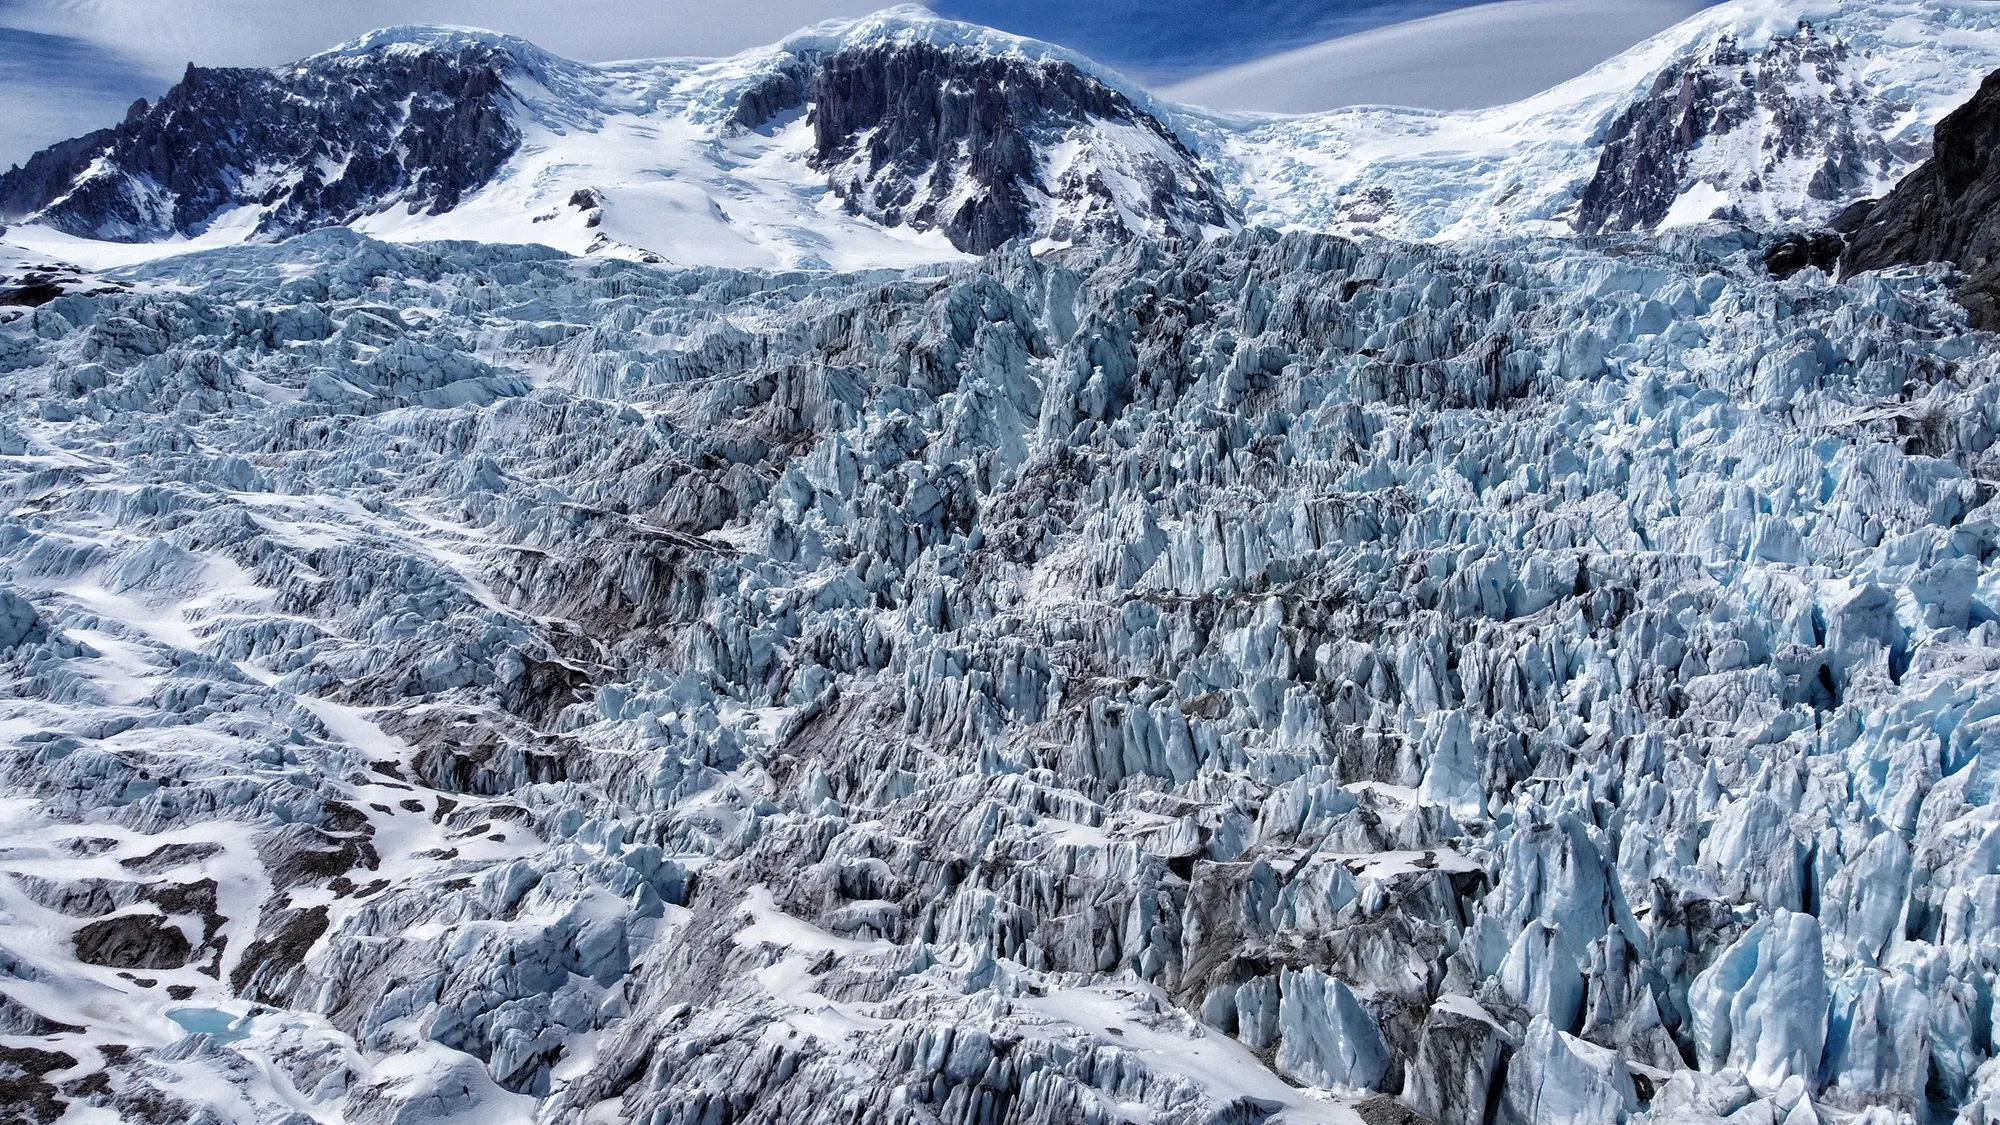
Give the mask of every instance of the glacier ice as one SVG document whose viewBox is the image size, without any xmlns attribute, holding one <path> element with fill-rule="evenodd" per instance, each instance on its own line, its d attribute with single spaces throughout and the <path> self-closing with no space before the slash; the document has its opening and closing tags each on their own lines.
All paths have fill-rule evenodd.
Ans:
<svg viewBox="0 0 2000 1125">
<path fill-rule="evenodd" d="M 1787 1080 L 1816 1074 L 1826 1038 L 1827 983 L 1819 926 L 1814 917 L 1777 907 L 1738 937 L 1690 986 L 1688 997 L 1698 1062 L 1704 1070 L 1736 1069 L 1742 1071 L 1755 1089 L 1774 1093 Z"/>
<path fill-rule="evenodd" d="M 1162 1122 L 1342 1121 L 1410 1111 L 1435 1122 L 1987 1122 L 2000 1108 L 1991 998 L 2000 962 L 2000 818 L 1995 818 L 1997 361 L 1937 270 L 1769 278 L 1755 235 L 1701 225 L 1665 236 L 1421 246 L 1272 231 L 1035 253 L 1021 245 L 945 269 L 851 273 L 678 269 L 514 245 L 386 242 L 338 229 L 108 271 L 37 307 L 0 309 L 0 997 L 0 1043 L 34 1121 L 70 1113 L 139 1121 Z"/>
</svg>

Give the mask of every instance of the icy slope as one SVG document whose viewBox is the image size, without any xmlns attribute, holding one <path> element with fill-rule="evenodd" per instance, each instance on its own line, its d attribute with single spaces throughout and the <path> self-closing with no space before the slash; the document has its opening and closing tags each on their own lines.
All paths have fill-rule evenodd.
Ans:
<svg viewBox="0 0 2000 1125">
<path fill-rule="evenodd" d="M 1994 512 L 2000 364 L 1935 275 L 1764 278 L 1751 240 L 1713 234 L 1590 250 L 1560 239 L 1454 250 L 1263 234 L 1031 257 L 1021 248 L 936 277 L 679 271 L 476 244 L 393 245 L 332 231 L 64 282 L 46 304 L 0 310 L 0 828 L 0 1050 L 29 1121 L 1066 1122 L 1384 1121 L 1395 1101 L 1439 1122 L 1793 1121 L 1985 1120 L 2000 1104 L 1990 1013 L 2000 856 L 1990 744 L 2000 696 Z"/>
<path fill-rule="evenodd" d="M 2000 65 L 2000 6 L 1983 0 L 1890 0 L 1862 3 L 1817 0 L 1737 0 L 1708 10 L 1569 82 L 1510 106 L 1456 115 L 1367 107 L 1265 122 L 1220 124 L 1203 151 L 1238 192 L 1247 221 L 1424 239 L 1641 228 L 1729 217 L 1759 225 L 1822 221 L 1850 202 L 1883 192 L 1924 157 L 1931 128 Z"/>
</svg>

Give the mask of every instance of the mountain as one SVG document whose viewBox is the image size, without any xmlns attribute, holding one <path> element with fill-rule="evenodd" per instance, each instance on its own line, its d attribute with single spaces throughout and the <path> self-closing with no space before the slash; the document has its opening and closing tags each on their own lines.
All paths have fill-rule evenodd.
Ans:
<svg viewBox="0 0 2000 1125">
<path fill-rule="evenodd" d="M 1713 7 L 1570 81 L 1510 106 L 1448 115 L 1372 106 L 1282 119 L 1228 118 L 1213 128 L 1205 150 L 1238 192 L 1247 222 L 1428 240 L 1478 238 L 1501 232 L 1548 234 L 1654 229 L 1715 219 L 1767 227 L 1823 223 L 1849 203 L 1885 191 L 1924 158 L 1934 123 L 1971 96 L 1985 74 L 2000 67 L 2000 14 L 1988 4 L 1899 0 L 1862 4 L 1739 0 Z"/>
<path fill-rule="evenodd" d="M 2000 70 L 1989 76 L 1975 97 L 1941 121 L 1936 129 L 1931 157 L 1882 199 L 1858 203 L 1833 224 L 1850 236 L 1840 263 L 1845 274 L 1915 263 L 1950 262 L 1967 275 L 1958 293 L 1980 327 L 2000 328 Z"/>
<path fill-rule="evenodd" d="M 1220 115 L 1164 102 L 1070 51 L 905 9 L 823 25 L 732 59 L 585 65 L 556 58 L 515 38 L 440 29 L 396 28 L 275 71 L 201 71 L 115 128 L 53 147 L 0 179 L 0 218 L 37 249 L 103 263 L 343 224 L 387 238 L 538 242 L 565 250 L 769 268 L 862 268 L 954 260 L 1020 238 L 1046 246 L 1115 241 L 1131 235 L 1198 237 L 1253 225 L 1418 239 L 1641 230 L 1718 219 L 1761 227 L 1821 224 L 1855 201 L 1881 195 L 1926 157 L 1931 128 L 2000 64 L 2000 15 L 1977 0 L 1914 0 L 1832 5 L 1806 0 L 1737 0 L 1704 12 L 1569 82 L 1509 107 L 1460 114 L 1368 107 L 1295 117 Z M 114 240 L 135 249 L 95 248 L 77 239 Z"/>
<path fill-rule="evenodd" d="M 985 51 L 908 36 L 807 54 L 802 68 L 783 72 L 744 95 L 731 122 L 753 131 L 809 104 L 812 143 L 806 163 L 828 174 L 832 193 L 849 210 L 888 226 L 940 231 L 957 250 L 984 254 L 1018 237 L 1059 243 L 1102 242 L 1140 233 L 1191 235 L 1234 227 L 1236 218 L 1219 199 L 1219 190 L 1174 133 L 1111 86 L 1067 61 Z"/>
<path fill-rule="evenodd" d="M 419 50 L 384 49 L 362 55 L 336 54 L 278 70 L 194 68 L 155 105 L 135 103 L 123 124 L 43 151 L 0 179 L 0 220 L 30 216 L 56 230 L 86 238 L 139 243 L 203 231 L 232 209 L 255 210 L 251 236 L 273 238 L 349 222 L 396 205 L 431 215 L 448 211 L 487 182 L 515 152 L 522 138 L 501 108 L 511 56 L 498 46 L 469 41 Z"/>
<path fill-rule="evenodd" d="M 1744 212 L 1738 197 L 1791 200 L 1794 207 L 1830 207 L 1868 191 L 1924 154 L 1921 138 L 1884 129 L 1909 111 L 1863 78 L 1862 59 L 1847 41 L 1802 22 L 1794 34 L 1773 37 L 1755 56 L 1745 51 L 1734 36 L 1721 37 L 1706 54 L 1680 59 L 1659 74 L 1646 98 L 1624 110 L 1610 126 L 1598 167 L 1579 201 L 1577 224 L 1581 231 L 1649 229 L 1680 212 L 1694 218 L 1713 203 L 1712 217 L 1737 217 Z M 1809 212 L 1779 212 L 1762 217 L 1791 220 Z"/>
<path fill-rule="evenodd" d="M 1014 237 L 1064 244 L 1133 234 L 1190 235 L 1235 229 L 1237 218 L 1193 153 L 1148 109 L 1150 102 L 1065 52 L 909 12 L 897 11 L 800 34 L 777 47 L 717 63 L 662 62 L 590 67 L 559 59 L 515 38 L 440 29 L 390 29 L 290 67 L 267 71 L 190 71 L 180 85 L 115 129 L 52 148 L 0 179 L 0 216 L 86 238 L 128 242 L 276 237 L 334 224 L 407 237 L 463 237 L 772 266 L 873 265 L 983 253 Z"/>
</svg>

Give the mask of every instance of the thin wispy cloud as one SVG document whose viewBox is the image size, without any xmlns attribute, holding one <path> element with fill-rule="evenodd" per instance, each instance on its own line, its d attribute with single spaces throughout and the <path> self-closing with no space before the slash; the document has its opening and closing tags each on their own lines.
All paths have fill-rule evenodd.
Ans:
<svg viewBox="0 0 2000 1125">
<path fill-rule="evenodd" d="M 435 23 L 486 28 L 521 35 L 559 54 L 590 61 L 642 57 L 727 54 L 773 40 L 805 24 L 840 15 L 859 15 L 883 6 L 880 0 L 673 0 L 598 0 L 584 7 L 568 0 L 334 0 L 325 4 L 299 0 L 0 0 L 0 25 L 105 44 L 172 72 L 190 60 L 207 65 L 271 65 L 305 56 L 384 25 Z"/>
<path fill-rule="evenodd" d="M 74 37 L 0 26 L 0 168 L 48 144 L 111 124 L 134 99 L 159 93 L 161 82 L 150 66 L 115 49 Z"/>
<path fill-rule="evenodd" d="M 1338 0 L 1306 4 L 1293 0 L 934 0 L 933 6 L 940 14 L 1060 43 L 1142 79 L 1165 82 L 1317 42 L 1465 6 L 1468 0 Z"/>
<path fill-rule="evenodd" d="M 1702 10 L 1706 0 L 1503 0 L 1402 23 L 1263 58 L 1165 88 L 1167 97 L 1216 109 L 1309 112 L 1359 104 L 1386 104 L 1445 110 L 1487 107 L 1529 96 L 1586 71 L 1606 59 Z"/>
</svg>

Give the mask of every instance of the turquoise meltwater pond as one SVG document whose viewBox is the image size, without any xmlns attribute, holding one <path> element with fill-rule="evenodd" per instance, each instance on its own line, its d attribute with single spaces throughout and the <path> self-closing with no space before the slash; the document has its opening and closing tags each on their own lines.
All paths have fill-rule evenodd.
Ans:
<svg viewBox="0 0 2000 1125">
<path fill-rule="evenodd" d="M 249 1015 L 237 1016 L 221 1010 L 210 1008 L 180 1008 L 168 1011 L 167 1016 L 190 1034 L 208 1034 L 219 1042 L 226 1043 L 237 1041 L 246 1037 L 248 1033 Z"/>
</svg>

